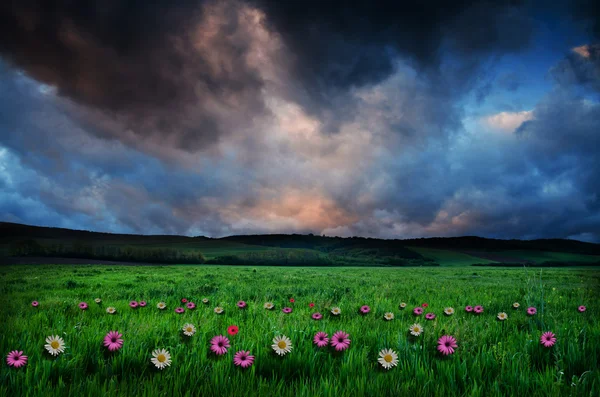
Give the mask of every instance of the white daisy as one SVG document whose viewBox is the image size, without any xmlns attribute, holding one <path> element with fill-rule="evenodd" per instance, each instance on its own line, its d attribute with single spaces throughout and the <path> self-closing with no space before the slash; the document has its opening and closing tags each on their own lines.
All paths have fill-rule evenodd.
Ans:
<svg viewBox="0 0 600 397">
<path fill-rule="evenodd" d="M 99 298 L 95 298 L 94 301 L 98 304 L 99 304 L 103 301 Z"/>
<path fill-rule="evenodd" d="M 389 370 L 392 367 L 397 365 L 398 361 L 398 356 L 396 352 L 395 352 L 391 349 L 384 349 L 379 352 L 379 356 L 378 361 L 384 368 Z"/>
<path fill-rule="evenodd" d="M 195 326 L 192 324 L 185 324 L 182 329 L 185 336 L 192 336 L 195 334 L 196 330 Z"/>
<path fill-rule="evenodd" d="M 214 311 L 216 314 L 220 314 L 223 313 L 224 309 L 221 307 L 215 307 Z"/>
<path fill-rule="evenodd" d="M 499 314 L 498 312 L 497 318 L 501 321 L 503 321 L 507 319 L 508 317 L 506 313 L 504 312 L 500 312 Z"/>
<path fill-rule="evenodd" d="M 207 298 L 203 298 L 202 301 L 204 304 L 208 304 L 209 303 L 209 299 Z"/>
<path fill-rule="evenodd" d="M 386 312 L 384 315 L 384 319 L 389 321 L 394 319 L 394 314 L 390 312 Z"/>
<path fill-rule="evenodd" d="M 267 302 L 264 304 L 264 308 L 268 310 L 270 310 L 274 308 L 274 304 L 271 302 Z"/>
<path fill-rule="evenodd" d="M 160 302 L 157 304 L 157 308 L 161 310 L 163 310 L 167 307 L 165 303 L 164 302 Z"/>
<path fill-rule="evenodd" d="M 452 307 L 448 307 L 444 309 L 444 313 L 449 316 L 454 314 L 455 310 Z"/>
<path fill-rule="evenodd" d="M 331 313 L 336 316 L 341 314 L 341 309 L 338 307 L 334 307 L 331 309 Z"/>
<path fill-rule="evenodd" d="M 272 349 L 279 355 L 282 356 L 290 352 L 292 348 L 292 344 L 291 341 L 288 337 L 284 336 L 278 336 L 273 339 Z"/>
<path fill-rule="evenodd" d="M 52 355 L 56 356 L 60 353 L 64 352 L 65 346 L 64 340 L 60 337 L 57 335 L 55 336 L 50 336 L 45 339 L 45 340 L 47 344 L 45 345 L 44 346 L 47 351 Z"/>
<path fill-rule="evenodd" d="M 403 303 L 400 303 L 399 307 L 400 309 L 404 309 L 407 305 L 405 302 L 401 302 Z"/>
<path fill-rule="evenodd" d="M 513 304 L 513 308 L 517 309 L 518 307 L 519 309 L 520 304 L 518 302 L 514 302 Z"/>
<path fill-rule="evenodd" d="M 107 307 L 106 311 L 107 313 L 112 314 L 116 313 L 116 308 L 112 307 Z"/>
<path fill-rule="evenodd" d="M 157 368 L 161 370 L 167 366 L 170 366 L 171 362 L 171 357 L 169 353 L 169 352 L 164 349 L 157 349 L 152 352 L 152 356 L 151 361 Z"/>
<path fill-rule="evenodd" d="M 409 329 L 411 334 L 415 336 L 419 336 L 423 331 L 423 327 L 419 324 L 418 324 L 414 323 L 416 324 L 411 325 Z"/>
</svg>

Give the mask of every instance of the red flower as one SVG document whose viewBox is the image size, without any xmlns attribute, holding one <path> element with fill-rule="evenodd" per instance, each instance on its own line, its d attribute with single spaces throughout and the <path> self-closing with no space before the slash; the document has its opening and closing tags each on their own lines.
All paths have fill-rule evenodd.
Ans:
<svg viewBox="0 0 600 397">
<path fill-rule="evenodd" d="M 187 303 L 187 299 L 183 298 L 181 300 L 182 303 Z"/>
<path fill-rule="evenodd" d="M 426 303 L 424 303 L 420 306 L 424 307 L 428 307 L 428 304 Z"/>
<path fill-rule="evenodd" d="M 292 303 L 294 303 L 296 301 L 292 298 L 290 298 L 289 302 Z"/>
<path fill-rule="evenodd" d="M 316 305 L 315 304 L 311 302 L 309 305 L 310 308 L 312 308 Z"/>
<path fill-rule="evenodd" d="M 239 329 L 237 326 L 233 325 L 232 325 L 228 327 L 227 331 L 229 335 L 236 335 L 238 333 Z"/>
</svg>

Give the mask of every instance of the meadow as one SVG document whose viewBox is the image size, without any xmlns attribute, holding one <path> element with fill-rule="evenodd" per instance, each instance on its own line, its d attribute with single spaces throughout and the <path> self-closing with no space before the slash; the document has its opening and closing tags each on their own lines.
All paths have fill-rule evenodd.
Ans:
<svg viewBox="0 0 600 397">
<path fill-rule="evenodd" d="M 586 268 L 528 269 L 454 267 L 416 268 L 352 268 L 193 266 L 106 266 L 21 265 L 0 267 L 0 315 L 2 319 L 0 349 L 4 356 L 0 371 L 0 396 L 63 396 L 67 395 L 104 396 L 239 396 L 256 395 L 297 396 L 501 396 L 600 396 L 600 323 L 599 318 L 600 268 Z M 339 329 L 350 334 L 351 346 L 342 352 L 316 347 L 312 340 L 318 330 L 333 335 Z M 232 343 L 228 354 L 218 357 L 209 350 L 209 340 L 216 335 L 226 335 Z M 59 334 L 66 342 L 65 352 L 55 357 L 44 351 L 45 337 Z M 160 371 L 150 362 L 152 350 L 162 347 L 170 352 L 173 364 Z M 454 335 L 458 345 L 454 355 L 442 356 L 436 349 L 436 342 L 441 335 Z M 271 348 L 273 337 L 286 334 L 294 344 L 291 352 L 280 358 Z M 123 334 L 123 348 L 111 353 L 101 344 L 104 336 L 113 329 Z M 388 347 L 398 352 L 398 365 L 386 371 L 378 362 L 378 351 Z M 20 349 L 29 357 L 26 367 L 14 368 L 6 365 L 6 353 Z M 246 369 L 233 365 L 233 354 L 239 350 L 248 350 L 256 357 L 253 365 Z M 414 315 L 412 309 L 425 303 L 437 317 L 430 321 Z M 557 343 L 549 349 L 540 344 L 540 335 L 548 330 L 556 333 Z M 196 303 L 197 307 L 178 315 L 175 311 L 183 297 Z M 416 322 L 425 327 L 419 337 L 409 336 L 409 326 Z M 185 323 L 193 323 L 198 331 L 189 338 L 180 331 Z M 465 313 L 465 305 L 483 305 L 483 314 Z M 147 300 L 148 307 L 129 308 L 130 300 Z M 239 326 L 238 335 L 227 335 L 229 325 Z M 362 305 L 370 305 L 371 311 L 364 316 L 358 312 Z M 535 317 L 526 315 L 528 305 L 538 308 Z M 443 314 L 444 307 L 453 307 L 456 312 L 451 317 Z M 342 315 L 331 316 L 330 308 L 339 305 Z M 265 310 L 262 305 L 269 300 L 275 304 L 274 310 Z M 392 311 L 396 318 L 387 322 L 382 315 Z M 497 313 L 506 312 L 509 319 L 498 322 Z M 312 320 L 311 313 L 322 312 L 323 320 Z M 240 299 L 249 303 L 244 310 L 235 305 Z M 214 314 L 215 305 L 224 307 L 224 314 Z M 167 309 L 158 311 L 156 303 L 165 301 Z M 77 307 L 82 300 L 90 305 L 86 311 Z M 294 309 L 289 315 L 281 311 L 285 305 Z M 115 315 L 105 312 L 110 305 L 117 309 Z M 584 304 L 588 309 L 581 314 L 576 307 Z M 401 302 L 407 302 L 406 310 L 398 309 Z M 520 302 L 520 309 L 512 309 L 513 302 Z"/>
</svg>

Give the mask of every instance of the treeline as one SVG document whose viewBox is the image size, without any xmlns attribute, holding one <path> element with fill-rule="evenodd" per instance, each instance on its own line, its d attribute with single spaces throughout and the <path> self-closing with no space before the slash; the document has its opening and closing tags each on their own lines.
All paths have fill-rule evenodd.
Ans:
<svg viewBox="0 0 600 397">
<path fill-rule="evenodd" d="M 66 246 L 62 244 L 51 244 L 43 245 L 34 240 L 24 240 L 10 244 L 9 252 L 10 256 L 31 256 L 77 258 L 132 262 L 165 263 L 180 263 L 193 264 L 205 263 L 206 259 L 202 253 L 198 251 L 185 251 L 168 248 L 140 247 L 134 246 L 115 246 L 93 245 L 82 242 L 76 242 L 70 246 Z"/>
</svg>

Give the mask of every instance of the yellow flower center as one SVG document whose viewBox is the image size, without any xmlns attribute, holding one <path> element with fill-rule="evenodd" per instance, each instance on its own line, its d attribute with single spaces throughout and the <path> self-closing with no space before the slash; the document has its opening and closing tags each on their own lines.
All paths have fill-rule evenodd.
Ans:
<svg viewBox="0 0 600 397">
<path fill-rule="evenodd" d="M 384 357 L 384 361 L 388 362 L 386 363 L 391 363 L 393 360 L 393 358 L 391 354 L 386 354 Z"/>
<path fill-rule="evenodd" d="M 50 344 L 53 349 L 55 349 L 59 348 L 60 345 L 58 341 L 54 340 L 56 341 L 52 341 L 51 344 Z"/>
<path fill-rule="evenodd" d="M 187 329 L 187 332 L 191 332 L 194 330 L 190 327 L 187 327 L 186 331 Z"/>
<path fill-rule="evenodd" d="M 279 341 L 278 343 L 278 347 L 281 349 L 285 349 L 287 346 L 286 342 L 284 341 Z"/>
<path fill-rule="evenodd" d="M 418 327 L 414 327 L 413 330 L 415 332 L 419 332 L 419 328 Z"/>
<path fill-rule="evenodd" d="M 159 354 L 157 357 L 157 361 L 159 361 L 161 363 L 166 362 L 166 356 L 163 354 Z"/>
</svg>

